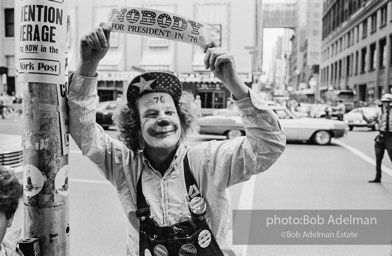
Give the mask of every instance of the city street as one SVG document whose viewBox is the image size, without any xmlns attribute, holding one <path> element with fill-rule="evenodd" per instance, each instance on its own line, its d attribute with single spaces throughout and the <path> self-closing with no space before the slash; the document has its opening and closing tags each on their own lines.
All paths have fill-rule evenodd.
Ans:
<svg viewBox="0 0 392 256">
<path fill-rule="evenodd" d="M 377 134 L 364 128 L 349 132 L 347 136 L 334 142 L 329 146 L 320 146 L 305 144 L 289 143 L 284 154 L 270 170 L 256 177 L 254 184 L 250 181 L 245 187 L 241 184 L 230 188 L 233 209 L 392 209 L 392 177 L 390 176 L 392 167 L 388 157 L 384 158 L 385 169 L 389 174 L 383 172 L 383 184 L 368 184 L 367 180 L 374 177 L 373 137 Z M 125 247 L 125 229 L 123 213 L 115 192 L 111 185 L 104 180 L 91 162 L 83 156 L 73 142 L 70 150 L 71 190 L 70 200 L 71 224 L 71 247 L 72 255 L 124 255 Z M 320 245 L 316 246 L 292 245 L 265 245 L 263 246 L 250 246 L 243 248 L 249 256 L 264 255 L 272 256 L 286 255 L 389 255 L 392 246 L 354 246 L 346 245 L 342 246 Z M 0 133 L 21 134 L 22 122 L 16 118 L 8 120 L 0 120 Z M 191 135 L 187 142 L 191 146 L 214 137 L 209 136 Z M 21 228 L 23 221 L 22 207 L 18 209 L 12 229 Z M 118 133 L 113 129 L 107 132 L 114 137 Z"/>
</svg>

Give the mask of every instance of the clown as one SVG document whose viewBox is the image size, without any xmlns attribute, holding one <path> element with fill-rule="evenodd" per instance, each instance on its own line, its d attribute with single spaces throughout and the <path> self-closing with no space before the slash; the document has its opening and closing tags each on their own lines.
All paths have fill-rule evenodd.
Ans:
<svg viewBox="0 0 392 256">
<path fill-rule="evenodd" d="M 127 219 L 127 255 L 236 255 L 232 245 L 229 202 L 226 189 L 235 184 L 248 180 L 251 176 L 266 171 L 279 157 L 285 149 L 285 136 L 281 129 L 278 118 L 263 100 L 240 80 L 237 74 L 233 56 L 222 48 L 206 47 L 205 64 L 233 95 L 236 105 L 241 112 L 246 135 L 234 140 L 204 142 L 191 148 L 186 145 L 185 138 L 195 118 L 194 109 L 194 101 L 191 96 L 183 91 L 181 82 L 175 75 L 163 72 L 148 72 L 137 76 L 130 82 L 127 92 L 127 102 L 116 118 L 122 140 L 116 140 L 107 135 L 101 127 L 95 123 L 95 113 L 97 94 L 97 66 L 109 50 L 110 27 L 104 23 L 98 28 L 81 39 L 80 60 L 77 71 L 71 76 L 68 99 L 70 118 L 70 133 L 84 154 L 93 161 L 101 172 L 115 187 Z"/>
</svg>

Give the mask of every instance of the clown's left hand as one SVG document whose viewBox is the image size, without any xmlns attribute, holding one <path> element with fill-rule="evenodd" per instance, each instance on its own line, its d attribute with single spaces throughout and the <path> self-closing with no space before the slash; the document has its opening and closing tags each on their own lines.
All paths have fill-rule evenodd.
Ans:
<svg viewBox="0 0 392 256">
<path fill-rule="evenodd" d="M 237 73 L 234 59 L 231 53 L 224 49 L 220 48 L 212 47 L 214 48 L 207 48 L 206 53 L 204 60 L 205 67 L 213 72 L 216 77 L 222 81 L 235 97 L 238 100 L 249 97 L 248 88 L 239 77 Z"/>
</svg>

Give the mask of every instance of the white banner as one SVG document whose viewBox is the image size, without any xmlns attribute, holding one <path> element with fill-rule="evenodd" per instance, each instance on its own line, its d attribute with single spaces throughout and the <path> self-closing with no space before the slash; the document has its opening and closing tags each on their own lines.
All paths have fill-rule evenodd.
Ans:
<svg viewBox="0 0 392 256">
<path fill-rule="evenodd" d="M 130 7 L 128 8 L 113 8 L 110 12 L 109 23 L 112 31 L 131 34 L 136 34 L 173 40 L 199 45 L 203 47 L 211 42 L 210 32 L 210 28 L 208 25 L 200 23 L 188 18 L 179 16 L 178 15 L 151 9 Z"/>
<path fill-rule="evenodd" d="M 18 78 L 23 82 L 41 82 L 63 84 L 66 79 L 66 53 L 67 5 L 61 0 L 54 1 L 34 0 L 24 0 L 19 8 L 14 9 L 21 13 L 15 16 L 20 19 L 20 23 L 16 22 L 19 26 L 16 31 L 20 32 L 15 36 L 19 38 L 19 44 L 16 50 L 18 58 L 17 68 Z"/>
</svg>

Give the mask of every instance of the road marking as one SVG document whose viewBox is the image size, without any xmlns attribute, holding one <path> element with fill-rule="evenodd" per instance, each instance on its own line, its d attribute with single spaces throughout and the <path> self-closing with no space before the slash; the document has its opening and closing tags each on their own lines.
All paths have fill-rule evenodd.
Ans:
<svg viewBox="0 0 392 256">
<path fill-rule="evenodd" d="M 243 183 L 239 200 L 238 208 L 236 209 L 241 210 L 251 210 L 253 209 L 254 195 L 256 179 L 256 175 L 252 175 L 250 179 L 246 182 Z M 237 246 L 240 248 L 242 254 L 241 255 L 245 256 L 247 255 L 248 245 Z M 248 234 L 243 234 L 248 236 L 250 235 Z M 247 230 L 250 230 L 250 226 L 249 229 Z"/>
<path fill-rule="evenodd" d="M 374 159 L 368 156 L 357 149 L 342 142 L 338 140 L 334 139 L 333 138 L 333 143 L 334 143 L 343 147 L 350 151 L 364 160 L 374 166 L 376 166 L 375 161 Z M 382 171 L 391 176 L 392 176 L 392 170 L 386 166 L 384 165 L 382 165 Z"/>
</svg>

